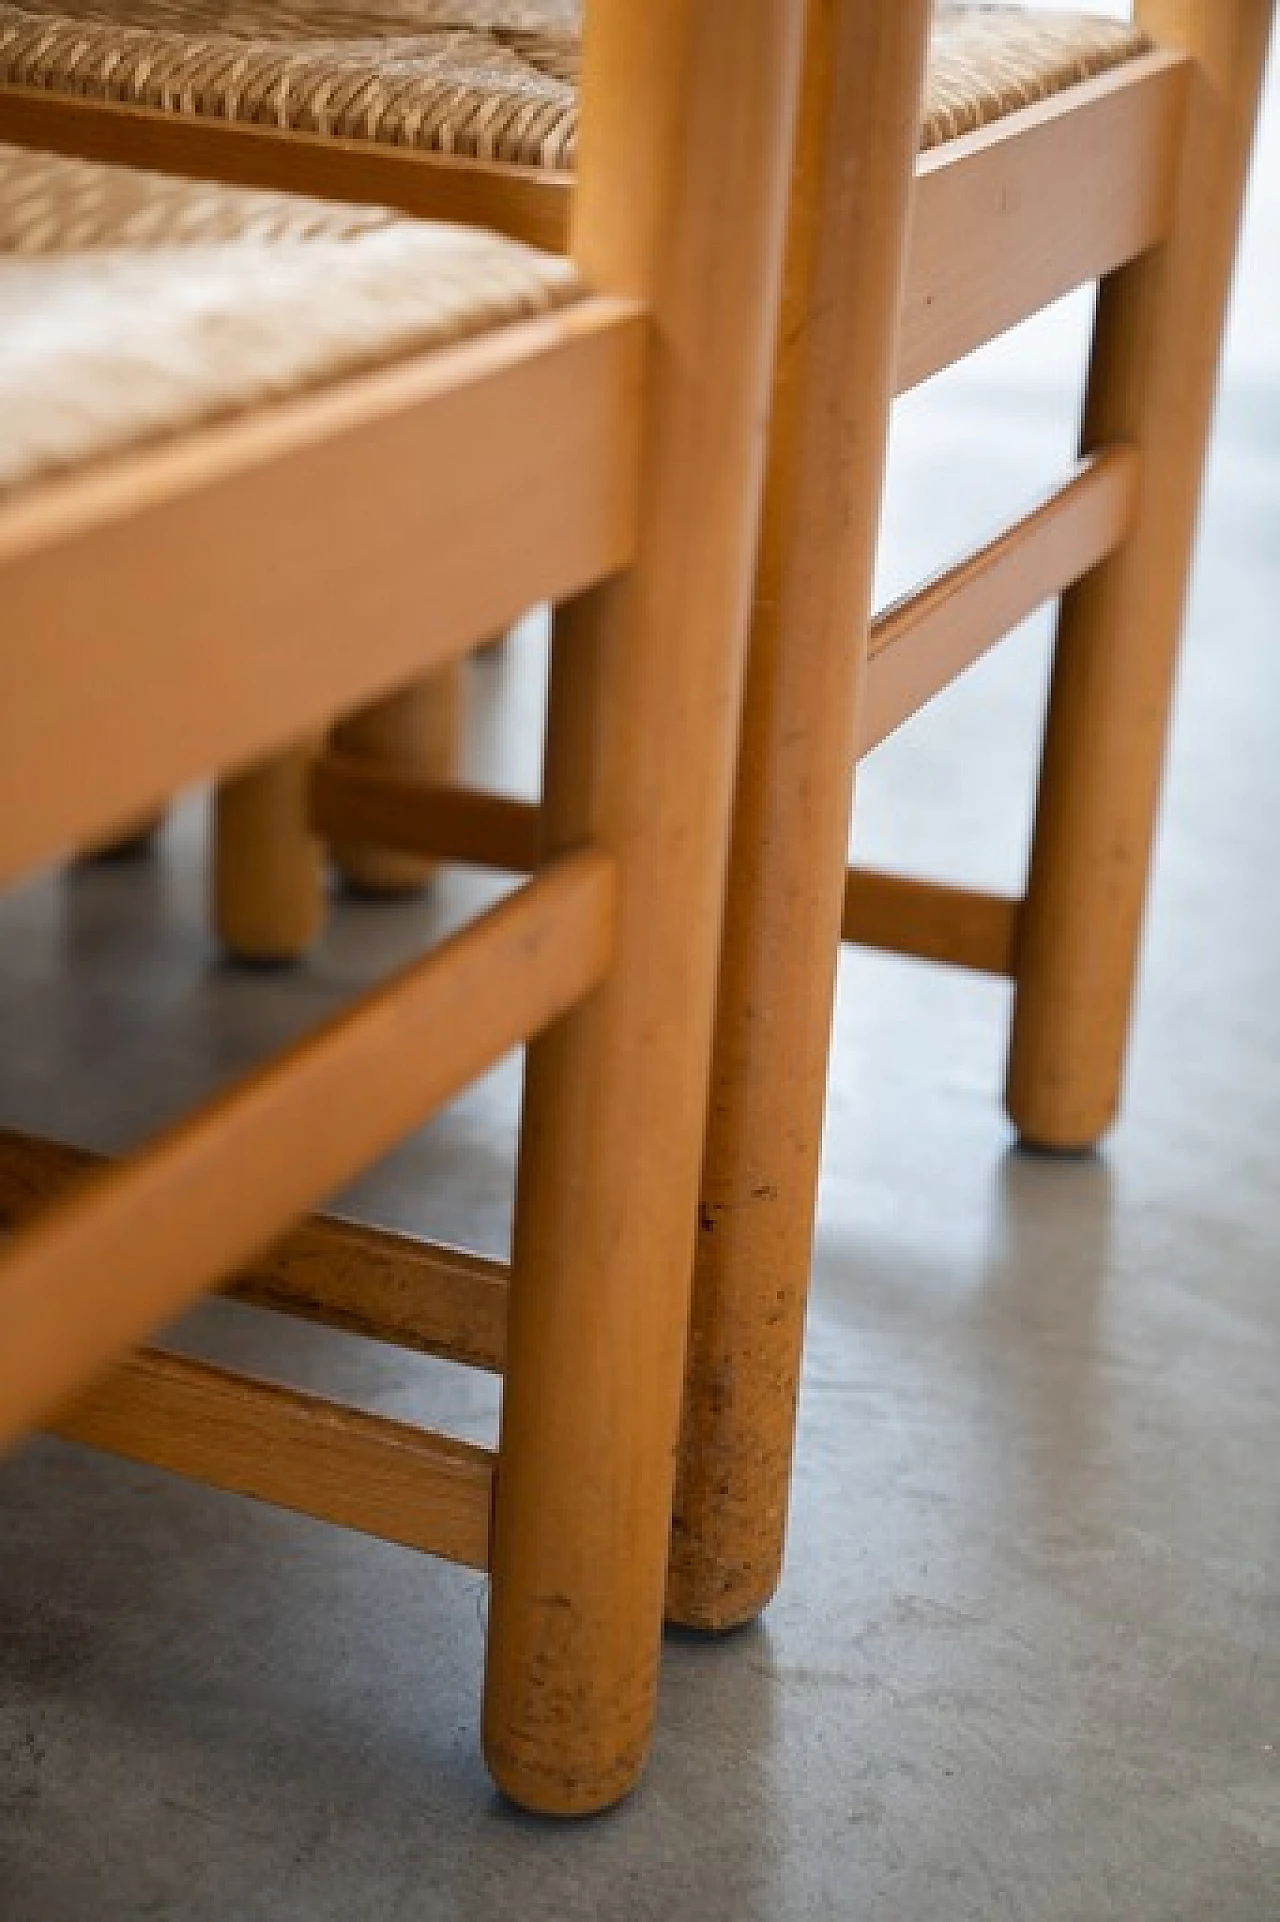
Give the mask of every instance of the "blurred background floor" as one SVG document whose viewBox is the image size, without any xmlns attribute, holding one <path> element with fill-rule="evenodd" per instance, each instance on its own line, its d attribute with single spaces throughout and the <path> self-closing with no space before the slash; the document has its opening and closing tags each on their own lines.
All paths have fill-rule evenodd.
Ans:
<svg viewBox="0 0 1280 1922">
<path fill-rule="evenodd" d="M 622 1812 L 577 1828 L 536 1825 L 497 1803 L 478 1758 L 483 1583 L 412 1555 L 44 1441 L 0 1467 L 0 1910 L 5 1922 L 151 1917 L 408 1922 L 408 1918 L 894 1917 L 1052 1922 L 1275 1922 L 1280 1909 L 1280 918 L 1274 869 L 1280 822 L 1280 115 L 1273 86 L 1255 181 L 1196 585 L 1127 1115 L 1101 1158 L 1053 1165 L 1014 1152 L 998 1101 L 1007 993 L 997 985 L 865 955 L 843 960 L 790 1561 L 782 1593 L 760 1626 L 721 1645 L 669 1637 L 659 1738 L 647 1783 Z M 226 971 L 206 944 L 202 913 L 203 814 L 190 805 L 151 864 L 45 879 L 0 903 L 0 1121 L 106 1147 L 130 1142 L 321 1016 L 482 898 L 489 883 L 454 875 L 419 907 L 339 906 L 322 950 L 296 975 Z M 1076 301 L 911 399 L 898 413 L 882 588 L 893 592 L 1056 472 L 1069 449 L 1087 309 Z M 1019 885 L 1046 655 L 1041 621 L 866 766 L 855 841 L 861 858 L 979 884 Z M 343 1198 L 377 1220 L 504 1251 L 518 1075 L 509 1064 Z M 188 1318 L 179 1339 L 208 1353 L 483 1438 L 494 1431 L 491 1383 L 215 1304 Z M 535 781 L 543 647 L 534 632 L 473 672 L 474 760 L 518 789 Z"/>
</svg>

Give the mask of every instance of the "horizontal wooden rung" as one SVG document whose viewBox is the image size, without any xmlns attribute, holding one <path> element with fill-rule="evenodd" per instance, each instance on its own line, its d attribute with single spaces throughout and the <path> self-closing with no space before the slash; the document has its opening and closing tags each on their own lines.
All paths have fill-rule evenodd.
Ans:
<svg viewBox="0 0 1280 1922">
<path fill-rule="evenodd" d="M 514 1047 L 568 1011 L 605 976 L 612 950 L 615 876 L 607 856 L 586 852 L 556 862 L 401 975 L 120 1164 L 85 1181 L 69 1199 L 19 1230 L 0 1256 L 0 1441 L 18 1434 L 185 1305 L 255 1259 L 294 1223 Z"/>
<path fill-rule="evenodd" d="M 495 1456 L 483 1448 L 299 1391 L 162 1351 L 142 1351 L 115 1365 L 48 1422 L 49 1431 L 66 1439 L 479 1569 L 487 1569 Z"/>
<path fill-rule="evenodd" d="M 291 1314 L 358 1335 L 500 1374 L 505 1362 L 509 1280 L 508 1266 L 455 1248 L 330 1217 L 314 1219 L 287 1237 L 270 1256 L 232 1283 L 226 1292 L 243 1303 Z"/>
<path fill-rule="evenodd" d="M 253 1306 L 289 1313 L 336 1329 L 499 1373 L 505 1357 L 509 1272 L 505 1265 L 464 1251 L 334 1217 L 315 1217 L 291 1232 L 275 1248 L 222 1288 L 224 1295 Z M 74 1147 L 0 1130 L 0 1228 L 14 1229 L 70 1190 L 76 1182 L 106 1165 L 105 1158 Z"/>
<path fill-rule="evenodd" d="M 860 752 L 868 753 L 1011 630 L 1106 559 L 1122 542 L 1131 523 L 1140 466 L 1138 454 L 1128 445 L 1114 445 L 1080 461 L 1067 481 L 1045 495 L 997 536 L 882 613 L 873 624 L 869 641 L 867 680 L 860 735 Z"/>
<path fill-rule="evenodd" d="M 351 756 L 328 753 L 318 758 L 313 772 L 310 797 L 311 819 L 316 832 L 329 842 L 494 868 L 513 873 L 530 873 L 539 863 L 541 810 L 533 803 L 459 787 L 436 785 L 368 765 Z"/>
<path fill-rule="evenodd" d="M 999 976 L 1013 977 L 1016 971 L 1018 926 L 1021 903 L 1011 898 L 910 879 L 852 867 L 846 878 L 842 938 L 847 943 Z"/>
</svg>

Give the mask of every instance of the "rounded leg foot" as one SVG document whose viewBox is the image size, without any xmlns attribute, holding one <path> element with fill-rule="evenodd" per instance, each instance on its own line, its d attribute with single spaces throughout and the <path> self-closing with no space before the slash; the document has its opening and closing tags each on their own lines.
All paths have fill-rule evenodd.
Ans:
<svg viewBox="0 0 1280 1922">
<path fill-rule="evenodd" d="M 565 1741 L 557 1741 L 553 1760 L 545 1749 L 537 1753 L 510 1739 L 510 1731 L 491 1729 L 487 1710 L 482 1750 L 486 1765 L 498 1791 L 512 1804 L 530 1814 L 577 1820 L 608 1812 L 630 1795 L 643 1772 L 649 1749 L 648 1737 L 636 1748 L 605 1757 L 596 1752 L 578 1761 Z"/>
<path fill-rule="evenodd" d="M 718 1638 L 731 1635 L 754 1625 L 764 1613 L 776 1593 L 780 1579 L 780 1571 L 772 1579 L 739 1584 L 732 1573 L 703 1568 L 683 1571 L 669 1580 L 664 1618 L 668 1626 Z"/>
<path fill-rule="evenodd" d="M 1041 1012 L 1020 985 L 1014 1021 L 1004 1101 L 1006 1114 L 1017 1135 L 1020 1150 L 1047 1157 L 1080 1159 L 1095 1154 L 1119 1120 L 1123 1066 L 1123 1029 L 1101 1071 L 1083 1046 L 1063 1044 L 1060 1028 L 1047 1026 L 1043 1019 L 1038 1029 L 1030 1017 Z M 1039 988 L 1041 982 L 1033 977 L 1029 990 Z"/>
<path fill-rule="evenodd" d="M 1058 1139 L 1046 1134 L 1040 1134 L 1017 1127 L 1017 1144 L 1019 1151 L 1033 1157 L 1049 1160 L 1078 1161 L 1091 1159 L 1099 1153 L 1107 1129 L 1081 1139 L 1065 1138 Z"/>
</svg>

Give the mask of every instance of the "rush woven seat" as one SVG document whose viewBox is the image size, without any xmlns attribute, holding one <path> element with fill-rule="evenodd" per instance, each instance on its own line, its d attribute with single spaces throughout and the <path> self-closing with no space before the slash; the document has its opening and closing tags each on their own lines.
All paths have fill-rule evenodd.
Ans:
<svg viewBox="0 0 1280 1922">
<path fill-rule="evenodd" d="M 556 171 L 572 166 L 577 139 L 579 0 L 270 0 L 26 0 L 0 6 L 0 84 L 243 126 L 255 126 Z M 1079 83 L 1146 50 L 1146 37 L 1128 24 L 1065 13 L 1041 14 L 967 4 L 937 9 L 920 144 L 930 148 Z"/>
<path fill-rule="evenodd" d="M 561 304 L 575 293 L 569 264 L 488 233 L 398 217 L 383 210 L 215 186 L 0 147 L 0 451 L 1 488 L 409 351 L 451 343 Z"/>
</svg>

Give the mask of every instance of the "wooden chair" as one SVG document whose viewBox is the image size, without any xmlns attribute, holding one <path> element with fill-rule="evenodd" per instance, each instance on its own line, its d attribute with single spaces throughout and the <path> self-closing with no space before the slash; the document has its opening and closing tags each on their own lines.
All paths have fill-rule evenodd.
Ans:
<svg viewBox="0 0 1280 1922">
<path fill-rule="evenodd" d="M 1007 978 L 1014 984 L 1006 1105 L 1022 1142 L 1053 1153 L 1091 1150 L 1115 1119 L 1120 1099 L 1173 688 L 1220 344 L 1274 0 L 1137 0 L 1137 23 L 1151 43 L 1109 73 L 925 154 L 918 169 L 895 362 L 866 353 L 838 220 L 822 227 L 801 267 L 793 238 L 736 803 L 668 1606 L 679 1619 L 723 1627 L 751 1618 L 772 1595 L 782 1564 L 837 946 L 841 939 Z M 1078 464 L 1065 482 L 979 548 L 867 625 L 877 466 L 865 429 L 887 391 L 903 392 L 1075 286 L 1100 282 Z M 1017 900 L 845 868 L 853 764 L 1001 637 L 1055 596 L 1062 596 L 1026 890 Z"/>
<path fill-rule="evenodd" d="M 567 244 L 570 170 L 576 149 L 581 0 L 420 0 L 408 10 L 396 0 L 293 0 L 286 8 L 258 0 L 229 9 L 221 0 L 0 0 L 0 136 L 53 150 L 224 180 L 393 205 L 410 212 L 481 222 L 543 246 Z M 225 947 L 246 959 L 296 958 L 314 941 L 324 916 L 321 877 L 306 830 L 313 822 L 314 743 L 221 785 L 215 817 L 212 919 Z M 1104 22 L 993 22 L 983 9 L 965 6 L 939 24 L 925 139 L 953 138 L 981 119 L 1091 74 L 1131 50 L 1130 38 Z M 341 775 L 379 768 L 441 786 L 456 775 L 461 678 L 450 670 L 345 719 L 329 743 Z M 333 779 L 323 787 L 327 843 L 338 867 L 361 888 L 390 893 L 419 885 L 432 864 L 405 853 L 353 841 L 352 830 L 365 813 L 364 793 Z"/>
<path fill-rule="evenodd" d="M 937 9 L 907 255 L 893 166 L 910 126 L 927 7 L 815 0 L 792 209 L 790 251 L 736 806 L 667 1605 L 671 1619 L 717 1629 L 751 1618 L 774 1592 L 783 1550 L 837 948 L 841 939 L 1010 978 L 1015 986 L 1007 1107 L 1026 1143 L 1068 1153 L 1092 1147 L 1113 1120 L 1119 1099 L 1168 719 L 1221 330 L 1273 0 L 1138 0 L 1133 25 L 1004 9 Z M 886 403 L 1075 287 L 1093 280 L 1101 289 L 1078 467 L 1011 526 L 869 624 Z M 1027 889 L 1017 901 L 845 867 L 853 766 L 1026 615 L 1063 595 Z M 539 32 L 492 42 L 496 74 L 487 92 L 441 89 L 437 108 L 380 143 L 378 115 L 313 116 L 308 167 L 360 164 L 369 190 L 396 204 L 471 219 L 553 246 L 567 233 L 575 143 L 572 7 L 556 7 Z M 78 71 L 79 98 L 9 82 L 0 107 L 29 134 L 104 151 L 163 154 L 165 164 L 272 181 L 301 166 L 296 138 L 245 120 L 229 92 L 184 93 L 168 108 L 150 103 L 124 70 L 94 81 L 91 56 Z M 321 829 L 401 851 L 530 868 L 540 856 L 538 812 L 482 794 L 436 794 L 347 758 L 320 763 L 310 805 Z M 272 844 L 259 819 L 239 858 L 250 875 Z M 900 332 L 890 343 L 884 297 L 902 282 Z M 846 164 L 854 151 L 883 157 L 863 173 Z M 526 62 L 517 88 L 503 80 L 511 57 Z M 284 114 L 316 81 L 300 75 Z"/>
<path fill-rule="evenodd" d="M 1004 977 L 1015 984 L 1006 1105 L 1022 1140 L 1045 1151 L 1082 1152 L 1101 1139 L 1118 1108 L 1195 518 L 1242 195 L 1272 15 L 1272 0 L 1138 0 L 1133 24 L 995 10 L 861 7 L 823 0 L 810 9 L 810 37 L 730 869 L 667 1602 L 670 1620 L 719 1630 L 752 1618 L 775 1590 L 784 1546 L 836 958 L 841 939 Z M 1093 280 L 1100 288 L 1079 462 L 1061 485 L 913 595 L 869 620 L 887 403 L 1064 294 Z M 1062 603 L 1026 894 L 1013 900 L 845 867 L 854 764 L 1027 616 L 1059 595 Z M 319 823 L 407 851 L 528 867 L 539 857 L 537 812 L 481 795 L 435 796 L 364 766 L 329 760 L 313 789 Z M 572 159 L 572 131 L 538 124 L 540 165 L 379 152 L 399 197 L 554 241 L 567 220 L 569 179 L 544 163 Z M 933 33 L 908 250 L 893 168 L 913 115 L 922 39 Z M 241 130 L 202 123 L 204 165 L 216 147 L 229 171 L 266 152 Z M 115 137 L 157 136 L 155 123 L 117 111 Z M 902 288 L 897 343 L 886 332 L 884 293 Z M 864 173 L 847 166 L 853 151 L 881 157 Z M 178 129 L 165 121 L 166 153 L 178 153 Z"/>
<path fill-rule="evenodd" d="M 1139 0 L 1133 29 L 1002 12 L 962 19 L 939 10 L 905 268 L 903 207 L 893 190 L 894 141 L 914 143 L 913 79 L 928 10 L 814 0 L 755 618 L 745 708 L 668 1599 L 674 1620 L 721 1628 L 754 1615 L 776 1584 L 784 1533 L 835 961 L 840 938 L 1008 977 L 1016 984 L 1009 1111 L 1027 1142 L 1078 1151 L 1106 1130 L 1118 1098 L 1180 620 L 1241 191 L 1272 8 L 1269 0 Z M 1102 284 L 1080 463 L 1061 487 L 913 597 L 868 623 L 886 403 L 1081 283 Z M 1064 595 L 1028 891 L 1017 902 L 850 869 L 845 858 L 853 763 L 1037 606 Z M 575 139 L 572 24 L 527 36 L 520 87 L 461 98 L 379 143 L 379 117 L 316 118 L 306 134 L 310 182 L 357 159 L 379 197 L 560 245 L 567 230 Z M 123 70 L 107 85 L 85 59 L 71 94 L 46 65 L 37 91 L 11 63 L 0 109 L 13 135 L 266 182 L 301 166 L 299 135 L 238 118 L 240 94 L 177 90 L 169 103 L 148 99 Z M 312 778 L 311 818 L 325 828 L 400 851 L 531 869 L 542 850 L 540 811 L 480 794 L 438 791 L 329 757 Z M 972 58 L 947 66 L 946 28 L 981 35 L 964 43 Z M 884 297 L 902 285 L 897 347 L 886 333 Z M 849 167 L 861 138 L 882 164 Z M 291 112 L 288 88 L 272 95 L 271 114 Z"/>
<path fill-rule="evenodd" d="M 530 1809 L 581 1813 L 618 1799 L 641 1770 L 653 1715 L 725 851 L 802 20 L 792 1 L 596 0 L 585 58 L 582 169 L 569 266 L 499 239 L 8 151 L 0 159 L 9 258 L 0 262 L 0 471 L 0 879 L 93 843 L 191 779 L 251 765 L 448 662 L 534 603 L 559 602 L 539 874 L 388 985 L 113 1169 L 83 1175 L 83 1157 L 10 1137 L 0 1158 L 6 1218 L 23 1221 L 0 1253 L 0 1439 L 34 1425 L 491 1571 L 484 1747 L 496 1781 Z M 506 1373 L 498 1453 L 167 1354 L 127 1350 L 200 1292 L 235 1275 L 240 1298 Z M 512 1269 L 318 1217 L 289 1226 L 503 1053 L 529 1038 Z"/>
</svg>

